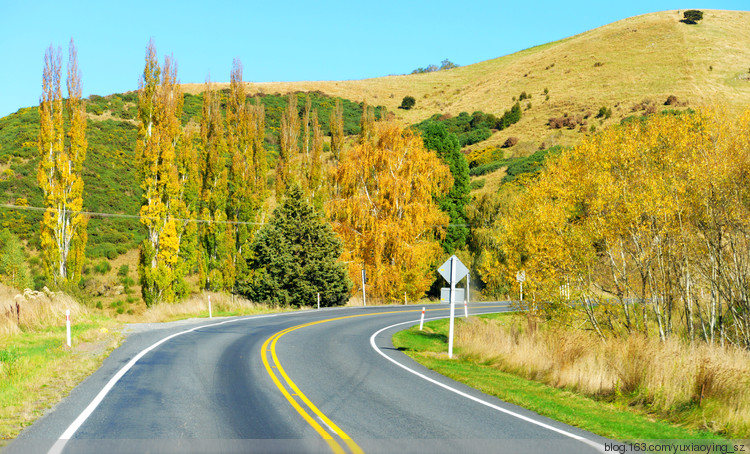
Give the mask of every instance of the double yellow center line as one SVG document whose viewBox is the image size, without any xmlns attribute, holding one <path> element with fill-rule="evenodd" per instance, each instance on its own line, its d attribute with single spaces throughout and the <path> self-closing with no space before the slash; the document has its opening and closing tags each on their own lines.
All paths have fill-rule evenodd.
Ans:
<svg viewBox="0 0 750 454">
<path fill-rule="evenodd" d="M 327 319 L 302 324 L 287 328 L 276 333 L 266 340 L 261 349 L 262 360 L 267 372 L 280 391 L 293 407 L 316 432 L 324 439 L 335 454 L 346 454 L 347 452 L 338 441 L 342 440 L 352 454 L 364 454 L 361 448 L 340 428 L 316 407 L 289 377 L 282 366 L 276 353 L 276 344 L 282 336 L 298 329 L 333 321 L 366 316 L 413 312 L 421 312 L 421 308 L 413 310 L 380 312 L 346 316 Z M 427 311 L 448 310 L 445 308 L 435 308 Z M 323 427 L 318 421 L 322 422 L 329 430 Z M 488 306 L 492 307 L 505 307 L 503 306 Z M 334 437 L 332 433 L 339 438 Z"/>
<path fill-rule="evenodd" d="M 346 444 L 352 454 L 363 454 L 362 450 L 349 436 L 314 405 L 297 386 L 286 373 L 279 360 L 276 353 L 276 343 L 284 335 L 298 329 L 331 321 L 364 316 L 373 314 L 357 314 L 359 315 L 348 316 L 322 320 L 303 324 L 291 327 L 278 332 L 265 341 L 261 350 L 263 363 L 269 375 L 284 396 L 309 425 L 327 442 L 334 453 L 339 454 L 347 454 L 339 442 L 313 417 L 311 413 L 318 417 L 326 426 Z M 286 384 L 285 386 L 274 371 L 276 370 Z M 269 352 L 273 365 L 269 364 Z"/>
</svg>

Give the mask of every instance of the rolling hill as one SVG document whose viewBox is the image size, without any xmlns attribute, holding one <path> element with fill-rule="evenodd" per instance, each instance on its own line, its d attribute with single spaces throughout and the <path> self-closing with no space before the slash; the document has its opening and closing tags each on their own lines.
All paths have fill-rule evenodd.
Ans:
<svg viewBox="0 0 750 454">
<path fill-rule="evenodd" d="M 624 117 L 645 111 L 648 104 L 662 105 L 670 95 L 677 96 L 678 102 L 692 106 L 720 104 L 732 109 L 739 109 L 750 104 L 750 12 L 705 10 L 703 20 L 694 25 L 682 24 L 682 11 L 663 11 L 624 19 L 563 40 L 534 47 L 506 56 L 446 71 L 347 81 L 247 83 L 248 93 L 286 93 L 290 91 L 319 91 L 333 96 L 387 106 L 403 123 L 414 124 L 438 112 L 454 115 L 480 110 L 485 112 L 502 113 L 525 91 L 532 98 L 522 104 L 532 103 L 521 121 L 490 141 L 490 145 L 502 143 L 509 134 L 520 138 L 520 147 L 527 153 L 544 142 L 546 146 L 575 143 L 578 139 L 574 132 L 551 131 L 547 124 L 549 118 L 593 112 L 604 106 L 612 109 L 612 117 L 603 124 L 618 122 Z M 406 95 L 416 97 L 416 106 L 408 112 L 397 108 Z M 185 92 L 196 94 L 202 90 L 202 84 L 184 84 Z M 546 101 L 545 87 L 550 95 Z"/>
<path fill-rule="evenodd" d="M 330 109 L 333 96 L 345 100 L 349 134 L 355 134 L 362 101 L 387 107 L 403 124 L 415 124 L 434 115 L 457 116 L 462 112 L 481 111 L 499 116 L 519 100 L 524 113 L 520 121 L 463 150 L 470 156 L 486 154 L 499 164 L 481 175 L 482 185 L 475 185 L 477 192 L 495 192 L 507 170 L 501 158 L 530 156 L 539 149 L 575 144 L 584 134 L 618 122 L 629 116 L 639 116 L 665 109 L 684 109 L 705 105 L 719 105 L 735 111 L 750 105 L 750 12 L 704 10 L 704 19 L 693 26 L 681 22 L 682 12 L 666 11 L 629 18 L 552 43 L 541 45 L 499 58 L 445 71 L 348 81 L 246 83 L 248 95 L 261 96 L 266 105 L 269 147 L 273 151 L 275 136 L 271 131 L 284 102 L 278 94 L 312 91 L 322 109 Z M 136 95 L 132 93 L 90 97 L 87 105 L 89 148 L 84 173 L 86 210 L 136 214 L 141 192 L 130 174 L 135 145 Z M 36 107 L 29 107 L 0 119 L 0 191 L 4 193 L 3 203 L 41 205 L 41 194 L 36 184 L 38 116 Z M 135 246 L 143 235 L 136 220 L 106 219 L 91 220 L 87 256 L 113 259 Z M 34 245 L 39 213 L 0 208 L 0 228 L 9 227 Z M 200 116 L 203 84 L 182 84 L 186 94 L 184 124 Z M 407 94 L 417 99 L 413 110 L 398 109 Z M 501 151 L 500 145 L 510 136 L 518 138 L 518 143 Z M 327 114 L 321 113 L 323 129 L 327 130 Z M 670 106 L 663 106 L 669 97 L 674 97 Z M 229 83 L 217 84 L 219 89 L 228 88 Z M 603 107 L 608 115 L 596 116 Z"/>
</svg>

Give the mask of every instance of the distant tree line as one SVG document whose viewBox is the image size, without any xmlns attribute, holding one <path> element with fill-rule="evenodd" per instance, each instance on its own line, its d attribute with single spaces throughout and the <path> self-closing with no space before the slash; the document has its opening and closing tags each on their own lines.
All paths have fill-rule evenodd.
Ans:
<svg viewBox="0 0 750 454">
<path fill-rule="evenodd" d="M 423 68 L 421 67 L 416 69 L 411 72 L 411 74 L 417 74 L 434 72 L 438 71 L 447 70 L 459 67 L 460 66 L 456 64 L 447 59 L 442 61 L 440 66 L 432 64 L 427 66 Z"/>
</svg>

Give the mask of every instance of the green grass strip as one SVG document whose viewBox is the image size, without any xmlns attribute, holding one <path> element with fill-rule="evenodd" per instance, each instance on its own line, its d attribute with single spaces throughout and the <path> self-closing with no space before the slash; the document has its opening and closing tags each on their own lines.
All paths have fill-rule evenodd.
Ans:
<svg viewBox="0 0 750 454">
<path fill-rule="evenodd" d="M 537 382 L 528 380 L 461 356 L 460 349 L 456 349 L 453 360 L 447 358 L 448 320 L 439 320 L 425 324 L 425 330 L 420 332 L 417 326 L 395 334 L 393 338 L 393 345 L 424 366 L 443 375 L 507 402 L 521 406 L 542 415 L 605 437 L 617 440 L 720 439 L 717 435 L 709 432 L 690 430 L 657 420 L 650 415 L 623 408 L 615 404 L 596 400 L 568 390 L 559 389 Z"/>
</svg>

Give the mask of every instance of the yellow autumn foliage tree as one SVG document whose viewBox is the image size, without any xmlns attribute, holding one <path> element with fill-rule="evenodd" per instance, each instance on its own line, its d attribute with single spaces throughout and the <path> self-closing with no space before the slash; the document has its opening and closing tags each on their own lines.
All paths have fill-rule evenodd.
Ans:
<svg viewBox="0 0 750 454">
<path fill-rule="evenodd" d="M 441 254 L 439 239 L 444 233 L 449 218 L 435 205 L 434 196 L 443 194 L 452 186 L 452 179 L 448 168 L 431 152 L 425 149 L 422 139 L 411 130 L 404 130 L 395 123 L 372 123 L 368 138 L 343 153 L 334 177 L 339 191 L 328 203 L 328 208 L 335 230 L 345 242 L 342 260 L 349 263 L 349 272 L 353 282 L 358 282 L 362 266 L 368 274 L 368 296 L 383 300 L 400 300 L 405 292 L 412 300 L 421 297 L 434 280 L 434 267 Z"/>
<path fill-rule="evenodd" d="M 65 129 L 61 85 L 61 58 L 59 49 L 49 48 L 44 57 L 43 92 L 39 105 L 40 121 L 38 144 L 41 159 L 38 167 L 37 180 L 44 196 L 46 208 L 41 225 L 41 251 L 47 276 L 55 286 L 76 285 L 80 281 L 87 235 L 86 231 L 88 220 L 81 212 L 83 208 L 83 188 L 82 169 L 87 149 L 85 107 L 81 98 L 80 74 L 77 64 L 77 51 L 71 38 L 69 49 L 67 88 L 69 97 L 65 105 L 68 121 L 67 133 Z"/>
<path fill-rule="evenodd" d="M 177 68 L 172 58 L 166 56 L 163 68 L 159 66 L 153 41 L 148 44 L 144 71 L 139 84 L 139 128 L 136 149 L 137 160 L 143 193 L 140 214 L 142 224 L 146 227 L 147 235 L 141 246 L 139 261 L 139 274 L 142 290 L 142 296 L 147 305 L 163 302 L 173 302 L 185 295 L 188 290 L 183 279 L 188 270 L 182 266 L 190 261 L 180 260 L 182 240 L 186 230 L 184 219 L 193 215 L 185 201 L 190 166 L 179 164 L 192 156 L 190 140 L 184 136 L 180 122 L 182 113 L 183 97 L 177 79 Z"/>
<path fill-rule="evenodd" d="M 678 331 L 677 322 L 686 337 L 750 346 L 749 290 L 750 272 L 750 203 L 750 111 L 735 119 L 716 111 L 705 110 L 697 113 L 666 114 L 612 128 L 586 138 L 578 147 L 549 162 L 541 176 L 521 190 L 496 224 L 494 241 L 499 247 L 485 255 L 480 272 L 489 286 L 511 288 L 517 296 L 516 272 L 526 271 L 525 293 L 530 307 L 551 317 L 581 317 L 602 337 L 637 332 L 666 339 Z"/>
</svg>

